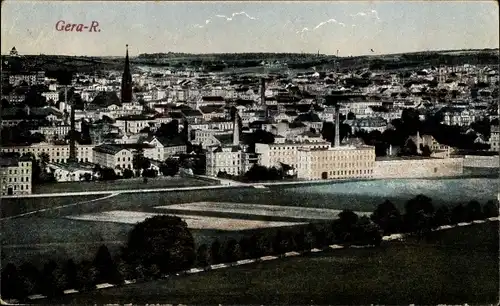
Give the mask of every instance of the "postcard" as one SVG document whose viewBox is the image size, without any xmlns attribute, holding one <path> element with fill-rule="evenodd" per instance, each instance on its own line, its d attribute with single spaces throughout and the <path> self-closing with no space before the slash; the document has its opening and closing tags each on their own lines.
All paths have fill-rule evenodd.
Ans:
<svg viewBox="0 0 500 306">
<path fill-rule="evenodd" d="M 2 5 L 0 146 L 1 304 L 47 304 L 230 305 L 499 304 L 499 275 L 499 8 L 497 2 L 441 1 L 222 2 L 210 1 L 3 1 Z"/>
</svg>

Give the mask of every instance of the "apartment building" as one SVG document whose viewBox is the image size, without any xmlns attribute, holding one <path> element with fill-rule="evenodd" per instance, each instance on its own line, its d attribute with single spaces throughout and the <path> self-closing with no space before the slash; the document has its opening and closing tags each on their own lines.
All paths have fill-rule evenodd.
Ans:
<svg viewBox="0 0 500 306">
<path fill-rule="evenodd" d="M 73 164 L 68 164 L 54 163 L 48 165 L 48 169 L 49 168 L 53 174 L 57 182 L 86 181 L 85 176 L 89 176 L 92 180 L 93 175 L 93 171 L 94 165 L 89 163 Z"/>
<path fill-rule="evenodd" d="M 93 148 L 93 157 L 94 163 L 99 165 L 102 167 L 110 168 L 114 170 L 118 173 L 125 169 L 133 169 L 133 151 L 120 145 L 104 144 Z"/>
<path fill-rule="evenodd" d="M 211 176 L 217 176 L 219 172 L 223 172 L 227 173 L 231 175 L 239 175 L 243 173 L 243 157 L 244 153 L 239 145 L 233 146 L 224 146 L 212 147 L 207 150 L 206 157 L 206 175 Z"/>
<path fill-rule="evenodd" d="M 34 72 L 27 72 L 11 75 L 9 77 L 9 84 L 16 86 L 24 82 L 25 82 L 30 86 L 32 85 L 43 84 L 45 80 L 45 72 L 43 71 L 38 71 Z"/>
<path fill-rule="evenodd" d="M 21 157 L 17 154 L 0 154 L 0 163 L 1 191 L 2 195 L 14 195 L 31 194 L 32 190 L 32 164 L 30 160 Z"/>
<path fill-rule="evenodd" d="M 168 139 L 163 137 L 151 136 L 142 143 L 152 146 L 149 148 L 144 148 L 144 157 L 154 160 L 159 161 L 163 161 L 174 155 L 183 154 L 187 153 L 187 147 L 186 143 L 179 138 L 172 139 Z"/>
<path fill-rule="evenodd" d="M 154 118 L 144 116 L 140 115 L 128 115 L 130 116 L 125 116 L 117 118 L 115 124 L 123 133 L 127 134 L 131 133 L 132 134 L 136 134 L 145 128 L 150 126 L 154 124 L 155 120 Z"/>
<path fill-rule="evenodd" d="M 72 126 L 68 125 L 55 125 L 53 126 L 41 126 L 36 130 L 31 130 L 30 132 L 34 133 L 38 132 L 45 136 L 46 139 L 60 138 L 64 138 L 69 132 Z"/>
<path fill-rule="evenodd" d="M 367 132 L 375 131 L 376 130 L 380 132 L 384 132 L 386 130 L 387 126 L 387 121 L 380 117 L 372 117 L 370 118 L 362 118 L 350 120 L 346 120 L 345 123 L 349 125 L 351 128 L 353 133 L 360 130 L 363 130 Z"/>
<path fill-rule="evenodd" d="M 63 144 L 63 145 L 41 142 L 43 143 L 33 144 L 29 146 L 12 146 L 4 147 L 0 148 L 0 152 L 9 152 L 22 154 L 27 153 L 32 153 L 36 158 L 40 158 L 40 154 L 44 153 L 48 154 L 49 158 L 49 162 L 54 162 L 63 163 L 68 161 L 69 157 L 69 144 Z M 92 151 L 94 145 L 84 145 L 76 144 L 76 156 L 79 162 L 93 162 L 93 158 Z"/>
<path fill-rule="evenodd" d="M 500 148 L 500 139 L 499 126 L 492 126 L 491 129 L 491 134 L 488 142 L 490 145 L 490 150 L 492 151 L 496 151 L 498 152 Z"/>
<path fill-rule="evenodd" d="M 215 145 L 207 148 L 206 157 L 206 175 L 211 176 L 217 176 L 221 171 L 232 175 L 241 175 L 245 170 L 244 156 L 245 154 L 240 145 L 240 136 L 238 127 L 236 123 L 236 117 L 235 119 L 233 130 L 233 134 L 218 136 L 225 138 Z M 233 141 L 228 143 L 229 138 Z"/>
<path fill-rule="evenodd" d="M 369 178 L 373 177 L 373 172 L 375 160 L 375 148 L 370 146 L 357 147 L 353 146 L 340 146 L 338 147 L 323 147 L 317 148 L 305 147 L 297 149 L 297 178 L 309 180 L 330 179 L 346 179 L 350 178 L 354 179 Z"/>
<path fill-rule="evenodd" d="M 205 130 L 199 129 L 201 130 L 195 130 L 194 133 L 194 138 L 192 141 L 193 144 L 200 145 L 204 148 L 215 145 L 219 144 L 221 144 L 217 142 L 216 136 L 227 135 L 231 134 L 231 130 L 208 129 L 203 129 Z"/>
<path fill-rule="evenodd" d="M 57 92 L 44 92 L 40 95 L 44 97 L 45 97 L 47 101 L 52 100 L 55 102 L 58 102 L 59 100 L 59 93 Z"/>
<path fill-rule="evenodd" d="M 259 164 L 266 167 L 279 167 L 281 163 L 286 164 L 297 170 L 299 165 L 298 154 L 299 149 L 318 149 L 322 148 L 326 149 L 330 147 L 330 143 L 325 141 L 321 142 L 300 142 L 284 141 L 283 143 L 263 144 L 258 142 L 255 146 L 255 151 L 259 156 Z"/>
</svg>

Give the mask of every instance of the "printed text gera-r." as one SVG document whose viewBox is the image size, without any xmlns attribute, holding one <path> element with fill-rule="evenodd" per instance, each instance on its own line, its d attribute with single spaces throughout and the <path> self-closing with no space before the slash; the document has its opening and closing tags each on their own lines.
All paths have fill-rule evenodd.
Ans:
<svg viewBox="0 0 500 306">
<path fill-rule="evenodd" d="M 55 27 L 57 31 L 72 32 L 82 32 L 86 31 L 91 32 L 101 32 L 101 30 L 97 28 L 99 27 L 99 22 L 95 21 L 91 22 L 90 26 L 83 24 L 79 23 L 81 24 L 67 22 L 63 20 L 59 20 L 56 24 Z"/>
</svg>

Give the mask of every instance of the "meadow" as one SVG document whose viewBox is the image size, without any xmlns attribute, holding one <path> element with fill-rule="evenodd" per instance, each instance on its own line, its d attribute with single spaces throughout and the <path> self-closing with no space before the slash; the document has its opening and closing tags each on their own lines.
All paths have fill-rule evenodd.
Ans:
<svg viewBox="0 0 500 306">
<path fill-rule="evenodd" d="M 2 218 L 39 209 L 69 205 L 55 210 L 48 210 L 29 216 L 1 221 L 1 247 L 2 265 L 7 263 L 34 260 L 42 261 L 54 257 L 75 256 L 75 259 L 88 259 L 93 257 L 101 242 L 109 242 L 110 248 L 119 246 L 124 243 L 133 225 L 114 222 L 100 222 L 68 219 L 67 217 L 113 211 L 128 211 L 150 213 L 160 213 L 161 209 L 156 207 L 199 202 L 233 202 L 257 205 L 245 212 L 225 205 L 199 211 L 200 203 L 190 207 L 190 211 L 169 209 L 169 213 L 197 216 L 276 222 L 304 222 L 316 218 L 321 209 L 336 210 L 349 209 L 359 212 L 371 212 L 386 199 L 391 199 L 400 210 L 404 210 L 404 201 L 420 193 L 426 194 L 432 198 L 434 205 L 463 203 L 476 198 L 483 203 L 487 199 L 495 199 L 499 181 L 491 179 L 466 179 L 462 180 L 450 179 L 436 180 L 389 180 L 382 182 L 350 182 L 319 185 L 284 187 L 274 186 L 267 189 L 244 188 L 127 194 L 121 194 L 111 197 L 98 196 L 33 198 L 25 199 L 1 199 Z M 197 244 L 209 242 L 216 238 L 223 239 L 228 236 L 243 235 L 252 230 L 234 231 L 199 229 L 193 231 Z M 314 210 L 296 210 L 290 207 L 301 208 L 311 208 Z M 272 209 L 259 205 L 266 205 L 276 207 Z M 304 215 L 297 219 L 299 213 Z M 279 208 L 286 205 L 287 209 Z"/>
<path fill-rule="evenodd" d="M 227 202 L 198 202 L 194 203 L 189 203 L 155 207 L 157 209 L 167 211 L 182 211 L 186 213 L 201 212 L 214 212 L 232 214 L 241 214 L 261 216 L 286 217 L 291 218 L 319 220 L 329 220 L 337 218 L 341 210 L 304 207 L 283 206 L 279 206 L 256 204 L 247 204 Z M 358 212 L 358 214 L 363 214 L 362 212 Z"/>
<path fill-rule="evenodd" d="M 437 232 L 426 240 L 411 238 L 401 242 L 385 242 L 379 248 L 333 250 L 309 255 L 211 271 L 193 275 L 173 277 L 163 280 L 136 284 L 62 297 L 50 302 L 69 304 L 111 303 L 236 304 L 379 304 L 498 304 L 499 266 L 498 221 L 468 226 Z"/>
<path fill-rule="evenodd" d="M 122 179 L 112 181 L 68 182 L 44 184 L 33 187 L 33 193 L 41 194 L 48 193 L 80 192 L 85 191 L 105 191 L 139 189 L 164 188 L 177 187 L 204 186 L 214 184 L 214 182 L 188 177 L 182 177 L 178 176 L 174 177 L 167 177 L 162 176 L 155 178 L 150 178 L 146 184 L 142 178 Z"/>
</svg>

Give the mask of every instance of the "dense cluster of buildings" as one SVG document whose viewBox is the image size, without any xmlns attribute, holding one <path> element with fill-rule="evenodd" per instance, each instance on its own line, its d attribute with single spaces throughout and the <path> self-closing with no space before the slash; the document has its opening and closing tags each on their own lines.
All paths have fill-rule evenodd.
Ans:
<svg viewBox="0 0 500 306">
<path fill-rule="evenodd" d="M 141 154 L 157 164 L 171 157 L 187 153 L 188 141 L 203 148 L 206 160 L 206 175 L 216 176 L 222 173 L 237 176 L 247 172 L 255 163 L 269 168 L 287 165 L 298 179 L 314 180 L 319 179 L 378 178 L 391 176 L 448 175 L 461 172 L 461 163 L 450 156 L 450 148 L 440 144 L 429 135 L 417 135 L 412 139 L 415 143 L 427 145 L 433 153 L 433 158 L 410 162 L 420 166 L 410 166 L 407 159 L 376 159 L 374 147 L 352 139 L 340 139 L 339 123 L 349 124 L 352 134 L 358 131 L 383 131 L 393 128 L 390 121 L 401 117 L 403 110 L 409 108 L 415 109 L 424 117 L 430 112 L 440 111 L 443 115 L 443 123 L 465 127 L 485 118 L 491 120 L 498 119 L 498 113 L 490 108 L 498 94 L 498 71 L 494 67 L 466 65 L 449 67 L 440 67 L 404 72 L 374 72 L 367 69 L 346 73 L 335 71 L 286 74 L 268 74 L 264 76 L 206 73 L 192 69 L 172 70 L 138 67 L 132 72 L 127 49 L 123 74 L 112 70 L 104 74 L 78 74 L 72 77 L 72 91 L 81 97 L 83 107 L 77 107 L 65 98 L 68 88 L 45 76 L 43 71 L 33 71 L 2 75 L 2 81 L 13 87 L 10 92 L 3 93 L 2 98 L 9 106 L 3 109 L 1 125 L 9 128 L 21 126 L 32 134 L 42 135 L 43 140 L 37 143 L 4 145 L 0 150 L 4 153 L 31 153 L 38 158 L 44 154 L 48 165 L 58 181 L 81 181 L 86 173 L 92 174 L 93 165 L 110 168 L 119 174 L 125 169 L 133 169 L 134 156 Z M 2 180 L 11 185 L 2 185 L 2 192 L 13 194 L 31 192 L 23 178 L 14 176 L 29 171 L 28 164 L 10 157 L 2 161 Z M 179 131 L 188 126 L 188 139 L 167 138 L 151 134 L 174 120 L 179 121 Z M 258 129 L 274 134 L 274 143 L 257 143 L 251 153 L 244 139 Z M 26 106 L 27 95 L 33 84 L 45 89 L 37 94 L 48 102 L 48 106 Z M 327 121 L 335 124 L 335 142 L 331 143 L 324 139 L 320 132 Z M 488 139 L 483 139 L 497 152 L 500 144 L 498 126 L 494 126 Z M 77 132 L 87 131 L 91 141 L 84 144 L 69 136 L 73 123 Z M 324 97 L 331 95 L 341 98 L 333 105 Z M 19 57 L 17 50 L 13 49 L 10 57 Z M 357 86 L 368 80 L 371 85 Z"/>
</svg>

